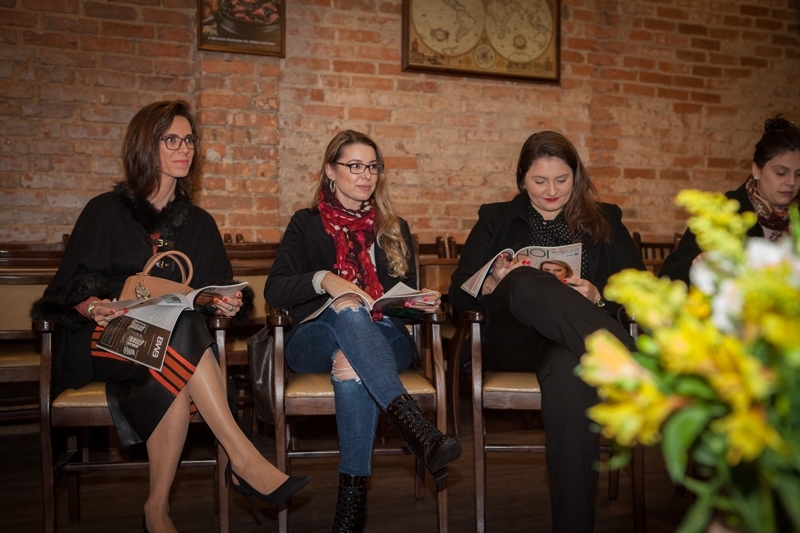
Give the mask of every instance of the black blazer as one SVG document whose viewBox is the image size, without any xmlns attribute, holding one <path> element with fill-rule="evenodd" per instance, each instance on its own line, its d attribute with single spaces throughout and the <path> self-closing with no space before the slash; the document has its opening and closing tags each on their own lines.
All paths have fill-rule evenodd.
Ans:
<svg viewBox="0 0 800 533">
<path fill-rule="evenodd" d="M 690 284 L 689 272 L 691 268 L 693 260 L 702 252 L 692 231 L 687 228 L 676 250 L 666 258 L 659 274 L 660 276 L 683 281 L 688 285 Z M 747 195 L 745 185 L 743 184 L 734 191 L 730 191 L 725 194 L 729 199 L 733 199 L 739 202 L 739 213 L 754 212 L 754 208 Z M 747 237 L 764 237 L 764 231 L 757 221 L 747 232 Z"/>
<path fill-rule="evenodd" d="M 269 274 L 264 290 L 265 299 L 271 307 L 288 309 L 295 328 L 305 318 L 322 306 L 329 299 L 329 294 L 319 294 L 315 291 L 312 281 L 315 273 L 321 270 L 332 271 L 336 260 L 336 251 L 333 239 L 326 233 L 318 209 L 301 209 L 294 214 L 287 227 Z M 409 270 L 406 277 L 401 279 L 388 276 L 388 259 L 383 249 L 376 245 L 375 250 L 376 267 L 379 280 L 385 293 L 400 281 L 413 288 L 417 288 L 417 276 L 415 266 L 414 249 L 409 228 L 405 220 L 400 219 L 402 235 L 410 252 L 409 263 Z M 400 328 L 407 332 L 401 321 L 392 318 Z M 286 342 L 292 331 L 288 331 Z"/>
<path fill-rule="evenodd" d="M 456 271 L 452 275 L 449 296 L 454 307 L 461 310 L 486 310 L 490 295 L 474 298 L 460 288 L 465 281 L 502 250 L 508 248 L 516 250 L 529 245 L 531 229 L 527 214 L 529 200 L 527 194 L 521 193 L 508 202 L 481 205 L 479 218 L 465 242 Z M 603 203 L 603 215 L 612 227 L 610 242 L 594 242 L 584 245 L 583 253 L 587 254 L 588 262 L 587 278 L 602 293 L 611 275 L 627 268 L 645 270 L 641 256 L 627 229 L 622 222 L 622 211 L 617 205 Z M 613 315 L 620 307 L 613 302 L 608 302 L 608 312 Z"/>
</svg>

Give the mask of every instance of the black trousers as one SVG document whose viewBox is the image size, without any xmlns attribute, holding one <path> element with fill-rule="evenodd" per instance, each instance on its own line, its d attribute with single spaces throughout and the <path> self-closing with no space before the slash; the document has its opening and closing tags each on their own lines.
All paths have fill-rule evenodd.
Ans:
<svg viewBox="0 0 800 533">
<path fill-rule="evenodd" d="M 542 392 L 542 412 L 546 441 L 546 457 L 551 483 L 553 531 L 557 533 L 592 532 L 594 523 L 594 504 L 598 474 L 595 463 L 599 460 L 599 435 L 590 430 L 591 421 L 586 416 L 587 409 L 598 402 L 597 392 L 574 374 L 574 368 L 585 351 L 584 338 L 600 329 L 607 329 L 631 349 L 635 348 L 634 341 L 616 320 L 572 288 L 562 283 L 552 274 L 532 268 L 519 268 L 510 272 L 495 289 L 488 305 L 488 321 L 485 331 L 484 349 L 485 369 L 499 371 L 533 371 L 537 373 Z"/>
</svg>

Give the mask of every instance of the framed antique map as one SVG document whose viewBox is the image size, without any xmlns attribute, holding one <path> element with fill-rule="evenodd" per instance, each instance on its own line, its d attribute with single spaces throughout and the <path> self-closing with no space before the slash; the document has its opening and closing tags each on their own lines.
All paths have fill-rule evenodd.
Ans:
<svg viewBox="0 0 800 533">
<path fill-rule="evenodd" d="M 285 57 L 285 0 L 197 0 L 198 10 L 198 49 L 222 52 L 230 52 Z"/>
<path fill-rule="evenodd" d="M 560 37 L 560 11 L 559 0 L 403 0 L 403 42 L 402 67 L 404 71 L 427 72 L 465 76 L 485 76 L 558 83 L 560 73 L 559 49 Z"/>
</svg>

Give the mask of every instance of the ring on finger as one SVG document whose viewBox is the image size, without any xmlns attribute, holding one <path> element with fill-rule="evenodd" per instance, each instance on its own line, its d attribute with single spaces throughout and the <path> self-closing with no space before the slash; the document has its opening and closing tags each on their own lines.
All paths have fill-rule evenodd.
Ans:
<svg viewBox="0 0 800 533">
<path fill-rule="evenodd" d="M 231 312 L 234 311 L 235 307 L 231 304 L 229 307 L 229 311 Z"/>
<path fill-rule="evenodd" d="M 105 316 L 104 319 L 104 320 L 106 323 L 110 322 L 110 320 L 109 316 Z"/>
</svg>

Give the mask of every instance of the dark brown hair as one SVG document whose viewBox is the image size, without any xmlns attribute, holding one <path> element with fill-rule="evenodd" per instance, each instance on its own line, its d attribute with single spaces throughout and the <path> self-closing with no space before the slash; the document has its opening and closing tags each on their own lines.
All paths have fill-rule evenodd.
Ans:
<svg viewBox="0 0 800 533">
<path fill-rule="evenodd" d="M 128 125 L 122 148 L 122 155 L 125 172 L 125 184 L 136 197 L 146 199 L 159 189 L 161 177 L 161 169 L 160 148 L 161 138 L 178 115 L 187 119 L 194 135 L 199 135 L 197 123 L 187 102 L 182 100 L 174 101 L 161 101 L 146 106 L 137 112 Z M 176 186 L 176 194 L 191 198 L 195 179 L 199 175 L 200 163 L 199 155 L 196 150 L 186 178 L 179 179 Z"/>
<path fill-rule="evenodd" d="M 524 184 L 525 176 L 533 164 L 541 158 L 560 158 L 573 172 L 573 184 L 572 193 L 563 211 L 570 230 L 574 233 L 579 229 L 587 234 L 595 241 L 606 241 L 610 239 L 611 229 L 602 212 L 602 206 L 597 193 L 574 145 L 562 134 L 552 131 L 544 131 L 531 135 L 525 142 L 521 150 L 517 167 L 516 178 L 518 189 L 525 193 Z"/>
<path fill-rule="evenodd" d="M 767 119 L 764 126 L 764 132 L 760 140 L 756 145 L 753 160 L 759 169 L 763 169 L 767 162 L 776 157 L 788 152 L 800 151 L 800 132 L 796 126 L 792 123 L 783 118 L 779 114 L 775 118 Z"/>
</svg>

